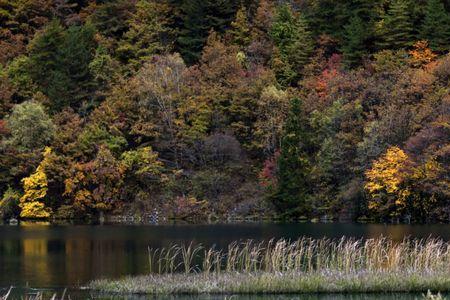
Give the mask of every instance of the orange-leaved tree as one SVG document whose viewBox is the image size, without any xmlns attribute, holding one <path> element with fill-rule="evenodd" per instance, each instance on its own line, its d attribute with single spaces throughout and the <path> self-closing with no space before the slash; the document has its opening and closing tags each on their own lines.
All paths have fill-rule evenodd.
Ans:
<svg viewBox="0 0 450 300">
<path fill-rule="evenodd" d="M 369 194 L 369 209 L 378 214 L 385 215 L 389 215 L 395 217 L 401 216 L 405 210 L 407 205 L 407 199 L 410 194 L 410 191 L 402 185 L 406 175 L 404 169 L 409 160 L 408 156 L 403 150 L 395 146 L 391 146 L 378 160 L 374 161 L 371 168 L 365 172 L 366 180 L 365 188 Z"/>
</svg>

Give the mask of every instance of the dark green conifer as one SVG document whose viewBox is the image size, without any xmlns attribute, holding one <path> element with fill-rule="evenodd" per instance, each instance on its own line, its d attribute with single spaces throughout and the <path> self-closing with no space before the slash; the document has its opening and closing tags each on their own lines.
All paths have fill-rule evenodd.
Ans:
<svg viewBox="0 0 450 300">
<path fill-rule="evenodd" d="M 114 1 L 106 1 L 97 8 L 91 16 L 90 14 L 89 20 L 100 33 L 106 37 L 115 39 L 119 40 L 122 36 L 129 28 L 127 23 L 129 19 L 130 19 L 135 8 L 134 1 L 124 0 L 118 0 Z"/>
<path fill-rule="evenodd" d="M 177 42 L 178 49 L 185 61 L 189 64 L 197 62 L 200 57 L 202 50 L 211 29 L 217 32 L 222 32 L 229 27 L 235 16 L 238 6 L 238 0 L 173 0 L 180 3 L 180 27 Z"/>
<path fill-rule="evenodd" d="M 436 51 L 448 51 L 450 47 L 450 17 L 448 13 L 445 9 L 444 5 L 441 0 L 428 0 L 424 20 L 420 32 L 421 39 L 426 40 L 429 42 L 431 48 Z"/>
<path fill-rule="evenodd" d="M 128 22 L 129 28 L 120 41 L 118 49 L 116 50 L 118 58 L 123 62 L 131 64 L 135 67 L 139 67 L 143 61 L 148 60 L 152 55 L 170 52 L 173 45 L 174 33 L 170 26 L 173 24 L 170 15 L 172 13 L 171 8 L 166 2 L 159 0 L 139 0 L 135 6 L 135 10 Z"/>
<path fill-rule="evenodd" d="M 353 67 L 358 65 L 361 61 L 362 57 L 367 53 L 366 45 L 367 35 L 366 27 L 364 25 L 363 20 L 358 16 L 356 16 L 351 19 L 349 24 L 345 28 L 346 35 L 343 44 L 342 50 L 345 64 L 349 67 Z"/>
<path fill-rule="evenodd" d="M 276 70 L 279 82 L 283 85 L 287 85 L 295 81 L 299 76 L 303 68 L 308 62 L 314 46 L 312 37 L 307 24 L 306 19 L 301 15 L 295 17 L 289 5 L 280 5 L 277 9 L 277 11 L 270 33 L 279 52 L 276 58 L 283 63 L 278 64 L 284 68 Z M 285 76 L 290 73 L 289 77 Z M 285 70 L 287 67 L 289 71 Z"/>
<path fill-rule="evenodd" d="M 89 66 L 95 55 L 95 50 L 97 46 L 94 37 L 95 31 L 93 27 L 89 25 L 83 26 L 71 26 L 66 31 L 64 41 L 60 46 L 58 50 L 58 67 L 57 72 L 62 72 L 68 85 L 60 86 L 62 89 L 61 94 L 55 95 L 50 97 L 55 101 L 55 109 L 59 110 L 66 106 L 77 108 L 83 100 L 88 102 L 92 100 L 91 95 L 95 88 L 94 81 L 91 75 Z"/>
<path fill-rule="evenodd" d="M 36 34 L 36 35 L 29 45 L 29 66 L 28 70 L 33 81 L 38 84 L 41 89 L 44 93 L 50 89 L 52 84 L 51 75 L 58 67 L 58 61 L 59 59 L 58 50 L 64 41 L 64 30 L 59 21 L 53 20 L 40 32 Z"/>
<path fill-rule="evenodd" d="M 251 39 L 250 32 L 250 28 L 249 23 L 247 17 L 247 12 L 244 6 L 243 6 L 237 11 L 235 19 L 231 24 L 231 35 L 235 44 L 239 46 L 246 46 L 250 43 Z"/>
<path fill-rule="evenodd" d="M 314 48 L 314 42 L 311 35 L 306 19 L 300 14 L 296 19 L 294 26 L 294 32 L 291 41 L 290 45 L 287 46 L 287 55 L 289 61 L 297 72 L 301 72 L 301 70 L 309 61 Z"/>
<path fill-rule="evenodd" d="M 346 23 L 348 13 L 347 6 L 348 1 L 324 0 L 318 1 L 311 1 L 311 6 L 307 12 L 307 15 L 315 36 L 320 36 L 318 35 L 324 34 L 340 39 L 343 35 L 343 27 Z"/>
<path fill-rule="evenodd" d="M 308 178 L 310 171 L 310 167 L 308 151 L 310 151 L 310 140 L 307 120 L 304 116 L 301 102 L 298 98 L 294 98 L 291 103 L 290 111 L 286 121 L 282 140 L 280 157 L 278 159 L 278 171 L 277 178 L 278 186 L 273 199 L 273 203 L 278 211 L 288 216 L 298 216 L 307 214 L 310 210 L 310 205 L 308 202 Z"/>
<path fill-rule="evenodd" d="M 45 95 L 49 97 L 50 101 L 49 105 L 52 111 L 57 111 L 67 106 L 78 107 L 83 100 L 88 100 L 93 89 L 92 85 L 93 81 L 89 70 L 89 65 L 93 58 L 95 53 L 96 44 L 94 40 L 94 30 L 92 26 L 73 26 L 66 30 L 62 27 L 58 21 L 52 21 L 43 31 L 34 38 L 30 45 L 29 70 L 31 77 Z"/>
<path fill-rule="evenodd" d="M 411 46 L 414 41 L 413 30 L 413 24 L 409 9 L 410 8 L 408 0 L 393 0 L 389 7 L 387 13 L 382 20 L 379 26 L 379 39 L 380 37 L 379 47 L 383 49 L 399 49 Z"/>
</svg>

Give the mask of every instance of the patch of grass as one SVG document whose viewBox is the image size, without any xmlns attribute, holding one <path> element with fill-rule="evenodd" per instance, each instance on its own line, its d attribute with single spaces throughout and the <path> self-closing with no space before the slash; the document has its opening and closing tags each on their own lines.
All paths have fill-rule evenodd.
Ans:
<svg viewBox="0 0 450 300">
<path fill-rule="evenodd" d="M 251 241 L 230 244 L 226 250 L 188 246 L 174 246 L 167 249 L 149 250 L 149 268 L 157 273 L 135 277 L 129 277 L 117 280 L 100 280 L 92 282 L 89 287 L 96 290 L 118 293 L 173 294 L 201 294 L 205 293 L 220 294 L 342 293 L 411 292 L 424 292 L 431 291 L 450 292 L 450 245 L 438 239 L 416 240 L 405 240 L 399 244 L 384 238 L 364 240 L 346 239 L 335 240 L 323 239 L 317 240 L 304 238 L 294 242 L 285 240 L 271 241 L 267 243 L 255 243 Z"/>
<path fill-rule="evenodd" d="M 104 280 L 95 281 L 90 284 L 90 288 L 106 292 L 117 293 L 162 294 L 202 294 L 206 293 L 215 294 L 290 294 L 313 293 L 374 293 L 397 292 L 419 293 L 429 291 L 450 292 L 450 274 L 438 274 L 399 272 L 401 273 L 377 272 L 357 272 L 348 274 L 340 272 L 320 272 L 312 274 L 291 272 L 286 273 L 253 273 L 191 274 L 176 274 L 150 275 L 134 277 L 129 277 L 114 281 Z"/>
</svg>

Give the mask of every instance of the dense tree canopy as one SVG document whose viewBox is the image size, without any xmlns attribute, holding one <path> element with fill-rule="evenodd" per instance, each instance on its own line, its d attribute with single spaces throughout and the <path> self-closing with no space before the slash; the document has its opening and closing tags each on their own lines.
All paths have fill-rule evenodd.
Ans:
<svg viewBox="0 0 450 300">
<path fill-rule="evenodd" d="M 371 218 L 387 220 L 450 221 L 449 169 L 450 142 L 450 2 L 446 0 L 353 0 L 349 1 L 317 0 L 276 1 L 272 0 L 118 0 L 100 1 L 0 0 L 0 196 L 0 216 L 4 218 L 84 218 L 107 214 L 135 214 L 144 216 L 156 210 L 168 218 L 205 218 L 209 216 L 264 215 L 287 217 Z"/>
</svg>

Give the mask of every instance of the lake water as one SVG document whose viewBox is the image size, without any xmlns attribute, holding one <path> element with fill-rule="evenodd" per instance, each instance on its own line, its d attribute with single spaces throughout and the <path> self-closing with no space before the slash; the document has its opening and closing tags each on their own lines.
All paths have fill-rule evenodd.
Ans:
<svg viewBox="0 0 450 300">
<path fill-rule="evenodd" d="M 347 237 L 368 238 L 386 236 L 398 241 L 405 237 L 424 238 L 432 236 L 450 240 L 450 225 L 402 225 L 319 223 L 287 224 L 253 224 L 182 225 L 134 226 L 118 225 L 90 226 L 53 226 L 37 225 L 15 226 L 0 226 L 0 287 L 4 288 L 11 285 L 19 287 L 54 288 L 82 286 L 91 280 L 101 278 L 116 278 L 126 275 L 144 274 L 148 272 L 147 255 L 147 247 L 157 248 L 170 246 L 174 244 L 194 242 L 208 246 L 215 245 L 223 247 L 236 240 L 254 239 L 259 241 L 274 238 L 295 239 L 304 236 L 316 238 L 326 237 L 333 238 Z M 413 299 L 403 295 L 393 299 Z M 353 299 L 372 299 L 365 296 Z M 236 299 L 259 299 L 246 297 Z M 345 299 L 343 298 L 319 298 L 323 299 Z M 318 298 L 301 298 L 305 299 L 320 299 Z"/>
<path fill-rule="evenodd" d="M 68 290 L 65 295 L 70 295 L 70 299 L 120 300 L 146 300 L 150 299 L 167 300 L 424 300 L 423 295 L 413 294 L 358 294 L 312 295 L 200 295 L 190 296 L 186 295 L 156 296 L 134 295 L 111 295 L 93 294 L 89 292 L 77 290 Z M 34 291 L 30 289 L 26 291 L 22 290 L 17 290 L 13 293 L 11 298 L 18 299 L 23 299 L 25 295 L 33 295 Z M 52 290 L 44 291 L 44 299 L 50 299 L 55 291 L 54 289 Z M 63 292 L 62 290 L 56 290 L 56 291 L 60 297 Z M 0 289 L 0 292 L 6 292 L 6 289 Z M 442 295 L 445 297 L 449 295 Z"/>
</svg>

